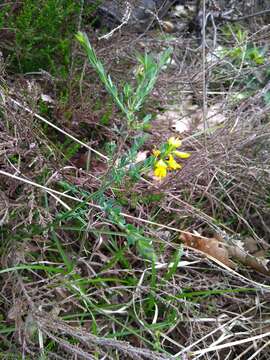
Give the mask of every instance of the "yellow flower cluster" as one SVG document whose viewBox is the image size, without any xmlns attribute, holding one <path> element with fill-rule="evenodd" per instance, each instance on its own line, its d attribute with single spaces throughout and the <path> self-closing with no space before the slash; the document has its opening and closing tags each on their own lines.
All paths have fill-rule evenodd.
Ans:
<svg viewBox="0 0 270 360">
<path fill-rule="evenodd" d="M 182 152 L 177 150 L 182 144 L 180 139 L 174 137 L 170 137 L 165 145 L 162 150 L 154 149 L 153 154 L 155 158 L 154 167 L 154 175 L 159 179 L 163 178 L 167 176 L 167 172 L 173 170 L 181 169 L 183 167 L 178 163 L 177 163 L 174 157 L 175 156 L 179 158 L 186 159 L 190 157 L 190 153 Z"/>
</svg>

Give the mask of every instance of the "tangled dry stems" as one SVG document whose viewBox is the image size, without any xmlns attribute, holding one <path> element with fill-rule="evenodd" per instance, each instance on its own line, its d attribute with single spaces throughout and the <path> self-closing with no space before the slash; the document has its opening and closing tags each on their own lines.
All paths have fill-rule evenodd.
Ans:
<svg viewBox="0 0 270 360">
<path fill-rule="evenodd" d="M 151 285 L 151 269 L 129 248 L 126 255 L 133 268 L 122 268 L 118 265 L 106 270 L 106 264 L 114 259 L 106 247 L 106 243 L 111 244 L 110 238 L 105 234 L 102 239 L 88 234 L 83 245 L 64 229 L 59 229 L 59 236 L 65 247 L 69 246 L 79 254 L 75 271 L 84 279 L 115 276 L 120 279 L 127 274 L 143 281 L 139 285 L 124 285 L 116 281 L 114 286 L 97 287 L 89 286 L 84 301 L 70 288 L 77 280 L 61 274 L 47 276 L 43 271 L 31 270 L 31 275 L 21 275 L 17 272 L 3 274 L 1 294 L 6 321 L 15 324 L 15 331 L 7 340 L 6 346 L 34 357 L 37 351 L 43 351 L 44 342 L 49 338 L 60 346 L 47 355 L 51 358 L 79 357 L 93 360 L 95 352 L 105 358 L 168 359 L 174 354 L 201 350 L 205 359 L 216 357 L 217 352 L 203 354 L 203 350 L 228 340 L 240 340 L 233 349 L 223 348 L 218 353 L 221 358 L 246 358 L 261 349 L 257 359 L 269 359 L 266 339 L 258 339 L 255 350 L 252 342 L 247 346 L 241 343 L 241 339 L 268 332 L 268 290 L 257 287 L 254 292 L 227 293 L 199 299 L 178 296 L 184 288 L 199 291 L 208 291 L 211 283 L 211 289 L 232 289 L 252 287 L 250 283 L 241 279 L 190 251 L 185 251 L 181 259 L 190 263 L 179 268 L 170 281 L 162 282 L 166 271 L 158 270 L 156 282 L 160 287 L 154 289 Z M 180 229 L 201 231 L 205 233 L 219 232 L 233 238 L 245 233 L 253 235 L 262 249 L 269 249 L 269 173 L 270 169 L 269 144 L 269 106 L 262 103 L 263 94 L 270 88 L 266 85 L 251 98 L 245 100 L 238 106 L 228 103 L 228 93 L 217 95 L 224 106 L 221 111 L 225 113 L 226 120 L 221 127 L 206 136 L 189 134 L 184 142 L 185 149 L 192 152 L 192 158 L 181 171 L 157 187 L 139 182 L 133 190 L 140 196 L 150 192 L 164 192 L 165 196 L 159 205 L 162 211 L 158 220 Z M 7 101 L 3 106 L 5 121 L 1 123 L 0 165 L 3 170 L 21 175 L 33 181 L 41 180 L 44 169 L 51 174 L 57 174 L 49 184 L 53 188 L 59 179 L 71 180 L 79 187 L 92 191 L 98 188 L 99 180 L 95 173 L 91 175 L 72 166 L 59 168 L 60 156 L 51 151 L 52 141 L 48 140 L 41 126 L 32 116 L 17 108 Z M 1 176 L 1 222 L 5 227 L 5 235 L 9 240 L 2 247 L 1 267 L 11 267 L 21 264 L 37 262 L 53 264 L 48 256 L 50 249 L 50 240 L 46 232 L 33 236 L 26 234 L 20 235 L 22 242 L 16 240 L 17 231 L 33 224 L 37 216 L 39 226 L 44 228 L 52 222 L 61 207 L 54 198 L 49 198 L 47 206 L 43 205 L 43 193 L 39 190 Z M 201 64 L 198 59 L 190 61 L 195 55 L 187 46 L 183 55 L 182 45 L 187 39 L 178 39 L 174 42 L 178 67 L 160 78 L 154 98 L 164 107 L 184 96 L 185 91 L 194 91 L 197 101 L 201 100 Z M 172 239 L 170 234 L 145 226 L 145 232 L 156 238 L 164 247 L 159 262 L 167 265 L 178 242 Z M 79 318 L 72 320 L 67 316 L 77 312 L 94 312 L 95 321 L 103 336 L 91 336 L 91 316 L 83 324 Z M 106 223 L 106 219 L 97 220 L 97 214 L 90 210 L 88 216 L 89 228 L 100 228 Z M 136 210 L 127 209 L 137 216 L 152 217 L 153 207 L 140 205 Z M 156 331 L 153 326 L 157 321 L 166 322 L 172 311 L 177 319 L 167 328 Z M 158 307 L 148 314 L 144 308 L 144 303 L 151 294 L 156 300 Z M 267 284 L 267 278 L 243 268 L 246 277 Z M 102 48 L 99 53 L 113 65 L 115 55 L 110 49 Z M 108 337 L 121 329 L 127 330 L 126 341 L 120 341 Z M 118 40 L 118 54 L 124 55 L 127 50 L 127 42 Z M 162 349 L 152 351 L 147 348 L 158 336 Z M 111 313 L 97 307 L 105 301 L 112 306 Z M 265 37 L 261 31 L 254 35 L 254 41 Z M 38 342 L 33 334 L 30 324 L 39 333 Z M 107 130 L 101 135 L 111 139 L 111 132 Z M 217 100 L 213 95 L 208 102 L 208 107 Z M 91 118 L 90 127 L 96 127 L 95 118 Z M 16 93 L 17 98 L 24 101 L 23 93 Z M 14 164 L 10 159 L 19 155 L 19 160 Z M 155 42 L 155 49 L 165 44 Z M 168 127 L 164 132 L 166 136 L 172 131 Z M 117 239 L 121 245 L 124 241 L 119 235 Z M 111 54 L 112 58 L 105 56 L 106 52 Z M 125 308 L 119 311 L 119 304 Z M 213 74 L 212 82 L 217 82 Z M 116 65 L 115 75 L 119 74 Z"/>
</svg>

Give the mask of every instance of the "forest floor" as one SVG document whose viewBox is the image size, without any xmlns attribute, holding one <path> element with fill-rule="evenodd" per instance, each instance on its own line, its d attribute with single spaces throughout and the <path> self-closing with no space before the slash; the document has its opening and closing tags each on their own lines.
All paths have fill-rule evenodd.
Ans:
<svg viewBox="0 0 270 360">
<path fill-rule="evenodd" d="M 199 40 L 187 25 L 194 16 L 194 2 L 174 7 L 166 19 L 143 33 L 130 32 L 123 27 L 108 35 L 109 30 L 92 25 L 96 9 L 68 0 L 65 7 L 53 1 L 41 2 L 38 9 L 35 1 L 26 0 L 23 6 L 5 1 L 0 7 L 0 218 L 0 359 L 243 359 L 269 359 L 270 271 L 268 264 L 270 241 L 270 55 L 269 15 L 254 16 L 238 22 L 227 22 L 213 17 Z M 97 56 L 96 62 L 106 69 L 105 80 L 74 36 L 80 30 L 86 33 Z M 164 176 L 157 176 L 164 168 L 159 168 L 159 159 L 166 163 Z M 115 87 L 108 87 L 108 73 Z M 178 165 L 169 162 L 172 153 Z M 164 54 L 169 55 L 162 65 Z"/>
</svg>

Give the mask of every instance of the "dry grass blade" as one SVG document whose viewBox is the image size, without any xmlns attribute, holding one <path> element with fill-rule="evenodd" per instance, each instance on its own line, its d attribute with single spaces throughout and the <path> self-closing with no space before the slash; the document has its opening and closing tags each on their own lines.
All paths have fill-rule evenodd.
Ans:
<svg viewBox="0 0 270 360">
<path fill-rule="evenodd" d="M 265 1 L 184 1 L 142 0 L 118 1 L 40 1 L 28 0 L 24 2 L 5 1 L 0 6 L 0 37 L 1 44 L 0 61 L 0 344 L 2 359 L 95 359 L 124 360 L 207 359 L 264 360 L 270 358 L 269 337 L 269 276 L 270 132 L 269 11 Z M 84 46 L 85 53 L 74 37 L 75 33 Z"/>
<path fill-rule="evenodd" d="M 193 352 L 193 355 L 203 355 L 207 353 L 223 349 L 230 348 L 234 346 L 263 339 L 263 338 L 268 337 L 270 336 L 270 332 L 266 332 L 266 333 L 250 337 L 244 339 L 226 343 L 221 345 L 213 346 L 214 347 L 211 346 L 206 349 L 204 349 L 196 351 Z"/>
</svg>

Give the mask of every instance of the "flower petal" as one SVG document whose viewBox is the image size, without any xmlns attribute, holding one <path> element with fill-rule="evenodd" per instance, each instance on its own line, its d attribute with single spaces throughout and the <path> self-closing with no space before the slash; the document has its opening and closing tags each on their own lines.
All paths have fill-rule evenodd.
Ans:
<svg viewBox="0 0 270 360">
<path fill-rule="evenodd" d="M 174 155 L 180 158 L 185 159 L 189 158 L 191 154 L 190 153 L 182 152 L 175 150 L 173 153 Z"/>
<path fill-rule="evenodd" d="M 181 146 L 182 144 L 181 140 L 179 138 L 171 137 L 168 140 L 168 144 L 175 148 L 175 149 Z"/>
<path fill-rule="evenodd" d="M 169 160 L 167 161 L 168 165 L 168 167 L 170 170 L 174 170 L 181 169 L 181 165 L 177 163 L 171 154 L 169 156 Z"/>
<path fill-rule="evenodd" d="M 152 152 L 155 157 L 157 157 L 161 154 L 160 150 L 156 149 L 152 149 L 154 150 Z"/>
<path fill-rule="evenodd" d="M 155 163 L 154 175 L 159 178 L 161 178 L 166 177 L 167 173 L 167 171 L 168 165 L 162 160 L 160 160 Z"/>
<path fill-rule="evenodd" d="M 169 166 L 161 159 L 159 160 L 155 163 L 155 167 L 163 167 L 167 168 Z"/>
<path fill-rule="evenodd" d="M 166 177 L 167 173 L 167 168 L 160 167 L 156 167 L 158 168 L 155 168 L 154 173 L 155 176 L 159 178 L 163 178 Z"/>
</svg>

